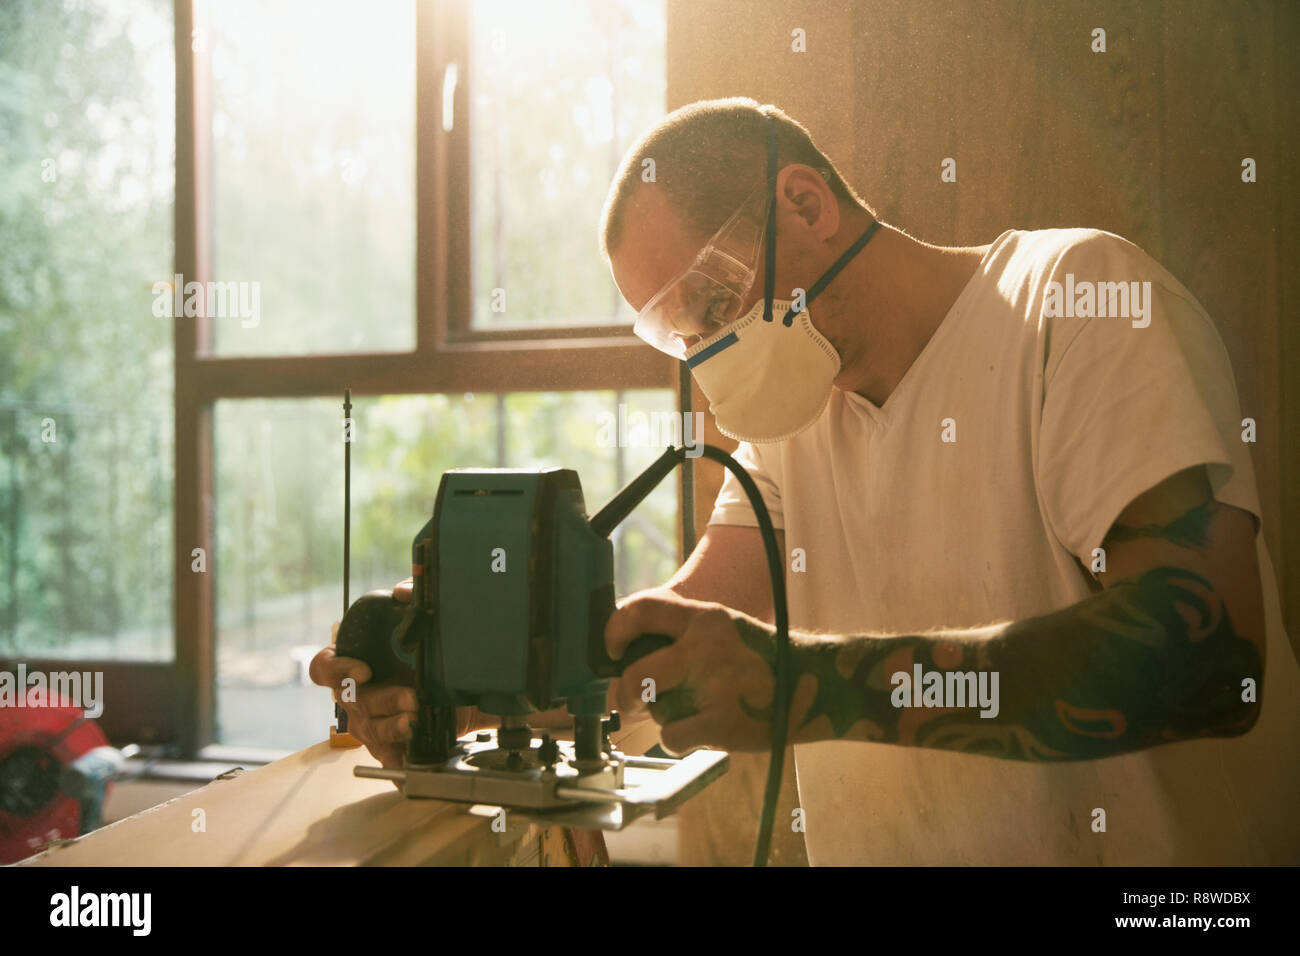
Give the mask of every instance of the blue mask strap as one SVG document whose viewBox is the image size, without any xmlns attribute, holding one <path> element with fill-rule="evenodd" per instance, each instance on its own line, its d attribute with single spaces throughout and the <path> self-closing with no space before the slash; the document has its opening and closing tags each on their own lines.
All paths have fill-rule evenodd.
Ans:
<svg viewBox="0 0 1300 956">
<path fill-rule="evenodd" d="M 773 320 L 773 309 L 776 254 L 775 227 L 776 207 L 777 143 L 773 121 L 770 115 L 764 114 L 767 121 L 767 169 L 769 204 L 765 233 L 766 255 L 765 259 L 764 310 L 763 320 L 769 322 Z M 836 260 L 805 294 L 804 303 L 805 309 L 830 283 L 870 240 L 882 223 L 874 220 L 860 237 Z M 804 310 L 792 311 L 787 312 L 782 324 L 790 328 L 795 318 Z"/>
<path fill-rule="evenodd" d="M 805 308 L 819 295 L 849 262 L 870 240 L 881 224 L 878 220 L 873 222 L 860 237 L 840 256 L 814 284 L 807 292 L 805 296 Z M 796 315 L 800 314 L 803 310 L 799 312 L 790 311 L 785 318 L 783 323 L 787 326 L 791 325 Z"/>
<path fill-rule="evenodd" d="M 773 309 L 776 255 L 775 238 L 777 157 L 777 145 L 774 127 L 771 117 L 764 114 L 767 121 L 767 172 L 769 204 L 765 233 L 766 256 L 765 267 L 764 309 L 763 320 L 770 323 L 773 319 Z"/>
</svg>

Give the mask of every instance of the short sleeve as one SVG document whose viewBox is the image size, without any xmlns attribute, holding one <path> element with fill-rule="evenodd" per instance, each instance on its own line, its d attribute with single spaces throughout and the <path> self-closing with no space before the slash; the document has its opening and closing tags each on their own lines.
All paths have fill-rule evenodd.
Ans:
<svg viewBox="0 0 1300 956">
<path fill-rule="evenodd" d="M 783 531 L 784 525 L 781 496 L 778 484 L 768 469 L 766 459 L 770 457 L 779 457 L 779 452 L 772 454 L 776 450 L 761 452 L 753 443 L 741 442 L 732 455 L 751 477 L 763 498 L 775 529 Z M 745 491 L 730 469 L 726 469 L 725 477 L 709 520 L 709 524 L 757 527 L 758 523 Z"/>
<path fill-rule="evenodd" d="M 1132 501 L 1173 474 L 1192 467 L 1205 465 L 1217 500 L 1261 515 L 1250 458 L 1242 439 L 1242 416 L 1227 352 L 1209 317 L 1185 290 L 1142 254 L 1152 267 L 1147 294 L 1149 326 L 1136 327 L 1128 317 L 1096 317 L 1064 323 L 1054 329 L 1045 367 L 1036 477 L 1049 524 L 1061 543 L 1087 567 L 1113 523 Z M 1112 254 L 1109 281 L 1132 278 L 1144 266 L 1137 256 L 1125 256 L 1124 269 L 1116 270 Z"/>
</svg>

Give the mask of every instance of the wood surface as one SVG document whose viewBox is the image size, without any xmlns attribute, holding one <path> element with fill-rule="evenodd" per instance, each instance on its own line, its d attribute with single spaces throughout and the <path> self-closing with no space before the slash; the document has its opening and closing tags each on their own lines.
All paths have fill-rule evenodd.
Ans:
<svg viewBox="0 0 1300 956">
<path fill-rule="evenodd" d="M 587 866 L 593 852 L 591 838 L 566 839 L 564 828 L 535 825 L 507 815 L 505 833 L 492 831 L 492 809 L 442 801 L 405 798 L 390 782 L 355 777 L 353 767 L 378 765 L 365 747 L 333 748 L 325 741 L 260 768 L 226 778 L 29 858 L 22 865 L 59 866 L 272 866 L 441 865 L 568 865 L 578 855 Z M 610 736 L 612 744 L 624 752 L 640 754 L 658 742 L 658 728 L 652 721 L 632 723 Z M 204 829 L 195 829 L 201 809 Z"/>
<path fill-rule="evenodd" d="M 259 769 L 215 781 L 202 788 L 33 857 L 22 865 L 86 867 L 107 866 L 306 866 L 403 865 L 536 865 L 544 828 L 507 818 L 506 833 L 492 832 L 490 815 L 475 815 L 468 805 L 404 798 L 390 782 L 354 777 L 353 766 L 376 764 L 365 748 L 332 748 L 325 741 Z M 198 809 L 203 811 L 205 830 L 195 831 Z"/>
</svg>

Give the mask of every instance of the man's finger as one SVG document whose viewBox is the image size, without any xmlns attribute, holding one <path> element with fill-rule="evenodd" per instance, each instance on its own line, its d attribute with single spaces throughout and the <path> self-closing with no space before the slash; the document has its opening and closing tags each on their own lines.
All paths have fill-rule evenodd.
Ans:
<svg viewBox="0 0 1300 956">
<path fill-rule="evenodd" d="M 358 694 L 358 700 L 363 702 L 368 714 L 377 718 L 387 717 L 405 712 L 414 714 L 418 709 L 418 700 L 414 688 L 400 685 L 389 685 L 362 688 Z"/>
<path fill-rule="evenodd" d="M 660 729 L 660 739 L 662 747 L 667 751 L 677 756 L 683 756 L 692 749 L 704 745 L 709 734 L 717 730 L 710 718 L 699 714 L 663 724 Z"/>
<path fill-rule="evenodd" d="M 333 696 L 336 702 L 348 710 L 349 715 L 358 715 L 369 718 L 381 718 L 403 713 L 415 713 L 418 709 L 418 700 L 413 688 L 400 685 L 362 686 L 358 687 L 355 696 L 349 701 L 341 699 L 341 694 L 336 690 Z"/>
<path fill-rule="evenodd" d="M 660 695 L 685 682 L 687 675 L 685 656 L 680 649 L 673 646 L 656 651 L 630 665 L 620 678 L 618 685 L 620 710 L 629 713 L 638 712 L 657 700 Z"/>
<path fill-rule="evenodd" d="M 309 679 L 314 683 L 321 686 L 334 686 L 329 677 L 332 673 L 332 669 L 336 658 L 336 653 L 333 647 L 327 646 L 314 655 L 309 664 Z"/>
<path fill-rule="evenodd" d="M 707 606 L 703 603 L 680 598 L 670 598 L 657 594 L 650 593 L 632 597 L 611 615 L 605 629 L 606 648 L 610 656 L 616 660 L 621 658 L 626 647 L 641 634 L 662 633 L 676 641 L 685 632 L 693 615 Z"/>
<path fill-rule="evenodd" d="M 411 601 L 413 584 L 413 578 L 408 578 L 394 586 L 392 594 L 394 599 L 400 603 L 408 603 Z"/>
<path fill-rule="evenodd" d="M 325 647 L 314 656 L 309 665 L 309 678 L 314 684 L 340 690 L 343 679 L 350 677 L 358 684 L 363 684 L 371 679 L 371 669 L 364 661 L 354 658 L 338 656 L 333 647 Z"/>
<path fill-rule="evenodd" d="M 372 756 L 376 758 L 385 769 L 403 769 L 405 752 L 405 747 L 399 745 L 375 743 L 367 747 Z"/>
<path fill-rule="evenodd" d="M 667 690 L 660 694 L 655 702 L 649 704 L 649 709 L 654 720 L 661 725 L 666 725 L 698 715 L 700 711 L 694 692 L 689 685 L 684 684 Z"/>
<path fill-rule="evenodd" d="M 368 723 L 368 737 L 376 743 L 385 744 L 394 744 L 403 743 L 411 737 L 411 731 L 412 715 L 404 713 L 384 718 L 372 718 Z"/>
</svg>

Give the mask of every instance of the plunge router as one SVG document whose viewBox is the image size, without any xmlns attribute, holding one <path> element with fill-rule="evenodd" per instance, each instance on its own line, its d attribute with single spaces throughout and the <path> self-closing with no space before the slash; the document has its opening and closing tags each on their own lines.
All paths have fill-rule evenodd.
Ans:
<svg viewBox="0 0 1300 956">
<path fill-rule="evenodd" d="M 455 469 L 442 475 L 432 517 L 412 540 L 412 596 L 409 604 L 397 602 L 389 589 L 366 593 L 347 609 L 336 636 L 337 654 L 364 660 L 372 669 L 372 682 L 414 685 L 419 705 L 402 770 L 358 766 L 357 776 L 396 781 L 405 795 L 506 807 L 527 817 L 568 826 L 618 830 L 643 813 L 664 817 L 727 770 L 727 753 L 700 749 L 680 759 L 628 756 L 611 747 L 608 733 L 618 729 L 618 714 L 605 715 L 608 685 L 628 664 L 670 643 L 665 635 L 640 635 L 617 662 L 605 650 L 604 629 L 616 606 L 611 531 L 681 460 L 682 449 L 671 449 L 595 516 L 588 520 L 580 480 L 573 470 Z M 529 728 L 529 716 L 564 705 L 574 722 L 572 743 Z M 457 738 L 456 708 L 471 705 L 500 719 L 500 729 Z M 657 703 L 685 715 L 690 705 L 675 691 L 659 693 Z"/>
</svg>

